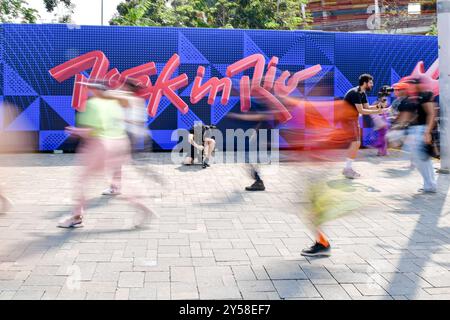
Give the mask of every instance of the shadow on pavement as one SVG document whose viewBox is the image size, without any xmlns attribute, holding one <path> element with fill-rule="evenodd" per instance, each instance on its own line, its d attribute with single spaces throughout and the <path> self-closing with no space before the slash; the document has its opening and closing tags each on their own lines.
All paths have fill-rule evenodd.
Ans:
<svg viewBox="0 0 450 320">
<path fill-rule="evenodd" d="M 176 171 L 177 170 L 181 172 L 195 172 L 205 170 L 206 170 L 209 168 L 203 169 L 201 164 L 194 164 L 192 165 L 182 165 L 178 167 L 176 167 Z"/>
<path fill-rule="evenodd" d="M 412 263 L 417 266 L 418 271 L 414 272 L 420 277 L 426 267 L 427 263 L 432 262 L 432 255 L 440 250 L 444 246 L 450 243 L 449 237 L 444 234 L 449 231 L 447 226 L 443 228 L 438 226 L 439 220 L 442 216 L 450 184 L 450 176 L 440 174 L 437 180 L 439 192 L 437 194 L 421 195 L 415 195 L 411 198 L 404 200 L 409 202 L 407 208 L 402 210 L 408 214 L 408 210 L 420 215 L 419 219 L 413 232 L 409 237 L 408 245 L 404 249 L 397 267 L 399 272 L 394 273 L 387 290 L 390 295 L 403 295 L 410 299 L 414 299 L 420 287 L 418 281 L 412 281 L 405 284 L 404 277 L 404 273 L 407 273 Z M 442 263 L 434 262 L 435 263 L 442 266 Z M 437 272 L 435 277 L 440 277 Z M 430 282 L 430 287 L 435 285 Z M 417 211 L 421 207 L 425 209 Z M 427 276 L 427 279 L 431 278 Z"/>
<path fill-rule="evenodd" d="M 389 169 L 384 169 L 383 172 L 386 173 L 386 177 L 390 178 L 394 178 L 405 177 L 409 175 L 413 172 L 413 169 L 401 169 L 387 168 Z"/>
</svg>

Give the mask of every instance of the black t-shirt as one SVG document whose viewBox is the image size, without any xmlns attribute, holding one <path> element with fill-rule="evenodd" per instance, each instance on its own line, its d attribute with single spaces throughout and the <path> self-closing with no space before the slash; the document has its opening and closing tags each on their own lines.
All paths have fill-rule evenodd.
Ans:
<svg viewBox="0 0 450 320">
<path fill-rule="evenodd" d="M 403 98 L 399 103 L 397 107 L 398 112 L 409 112 L 414 113 L 417 111 L 417 107 L 413 102 L 412 104 L 408 98 Z"/>
<path fill-rule="evenodd" d="M 427 120 L 427 114 L 424 107 L 424 104 L 431 102 L 433 102 L 433 93 L 431 92 L 422 92 L 424 93 L 420 93 L 419 98 L 420 106 L 418 110 L 418 116 L 417 120 L 418 124 L 420 124 L 425 125 Z"/>
<path fill-rule="evenodd" d="M 418 97 L 410 98 L 408 100 L 408 108 L 417 114 L 417 116 L 416 121 L 411 125 L 426 125 L 427 118 L 427 114 L 424 107 L 424 104 L 431 102 L 433 102 L 433 93 L 431 92 L 422 92 L 420 93 L 419 93 Z"/>
<path fill-rule="evenodd" d="M 361 91 L 359 86 L 354 88 L 350 89 L 346 94 L 343 100 L 350 104 L 354 108 L 356 112 L 352 115 L 356 118 L 357 118 L 359 113 L 357 111 L 356 104 L 360 104 L 363 105 L 368 102 L 367 96 L 366 93 Z"/>
</svg>

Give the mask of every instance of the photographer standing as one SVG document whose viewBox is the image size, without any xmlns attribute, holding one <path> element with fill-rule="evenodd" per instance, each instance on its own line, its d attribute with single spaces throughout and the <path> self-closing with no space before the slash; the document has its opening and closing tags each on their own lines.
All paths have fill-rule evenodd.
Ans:
<svg viewBox="0 0 450 320">
<path fill-rule="evenodd" d="M 356 157 L 361 144 L 359 120 L 359 114 L 366 115 L 379 114 L 383 112 L 383 108 L 386 105 L 378 101 L 376 105 L 369 106 L 366 92 L 372 91 L 373 85 L 373 77 L 368 74 L 362 74 L 359 78 L 359 86 L 351 89 L 345 94 L 344 101 L 354 107 L 354 112 L 343 124 L 346 129 L 353 131 L 354 140 L 350 145 L 348 152 L 348 156 L 345 167 L 342 174 L 348 179 L 352 179 L 360 177 L 360 174 L 356 172 L 352 169 L 352 163 Z"/>
</svg>

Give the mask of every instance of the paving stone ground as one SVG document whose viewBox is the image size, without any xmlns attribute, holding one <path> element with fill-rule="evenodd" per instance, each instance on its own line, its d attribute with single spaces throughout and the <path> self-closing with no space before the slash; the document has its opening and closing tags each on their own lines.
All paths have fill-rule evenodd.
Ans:
<svg viewBox="0 0 450 320">
<path fill-rule="evenodd" d="M 135 210 L 121 199 L 99 195 L 107 186 L 107 180 L 99 176 L 84 187 L 90 199 L 84 228 L 69 230 L 56 228 L 57 222 L 71 211 L 74 180 L 80 169 L 72 154 L 30 154 L 4 155 L 0 157 L 0 186 L 14 204 L 11 211 L 0 215 L 0 299 L 420 299 L 450 299 L 450 206 L 447 200 L 450 179 L 448 175 L 439 175 L 439 193 L 432 195 L 418 195 L 416 191 L 421 187 L 421 178 L 417 171 L 408 170 L 409 161 L 399 154 L 384 158 L 375 157 L 373 150 L 364 150 L 354 166 L 362 175 L 361 180 L 345 181 L 340 173 L 341 164 L 326 167 L 305 163 L 286 163 L 262 166 L 267 192 L 249 193 L 243 190 L 251 181 L 244 164 L 214 164 L 204 171 L 198 166 L 187 167 L 171 163 L 169 153 L 152 154 L 140 171 L 131 166 L 124 167 L 124 191 L 133 193 L 157 213 L 158 218 L 137 229 L 132 227 Z M 351 214 L 326 224 L 324 230 L 331 240 L 333 251 L 330 258 L 306 258 L 299 255 L 302 249 L 312 244 L 313 236 L 307 216 L 309 205 L 307 180 L 325 177 L 328 187 L 345 186 L 345 196 L 358 204 Z"/>
</svg>

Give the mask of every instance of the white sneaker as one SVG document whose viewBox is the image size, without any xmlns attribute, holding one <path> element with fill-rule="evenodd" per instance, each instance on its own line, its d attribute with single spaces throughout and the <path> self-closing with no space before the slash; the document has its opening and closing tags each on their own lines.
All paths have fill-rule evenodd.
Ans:
<svg viewBox="0 0 450 320">
<path fill-rule="evenodd" d="M 352 169 L 344 169 L 343 172 L 342 172 L 345 177 L 349 179 L 353 179 L 361 177 L 361 175 Z"/>
<path fill-rule="evenodd" d="M 63 220 L 58 223 L 58 227 L 63 228 L 78 228 L 83 227 L 82 220 L 80 217 L 76 218 L 72 216 Z"/>
<path fill-rule="evenodd" d="M 103 191 L 102 194 L 103 195 L 119 195 L 121 194 L 120 189 L 113 187 L 109 187 L 109 188 Z"/>
</svg>

